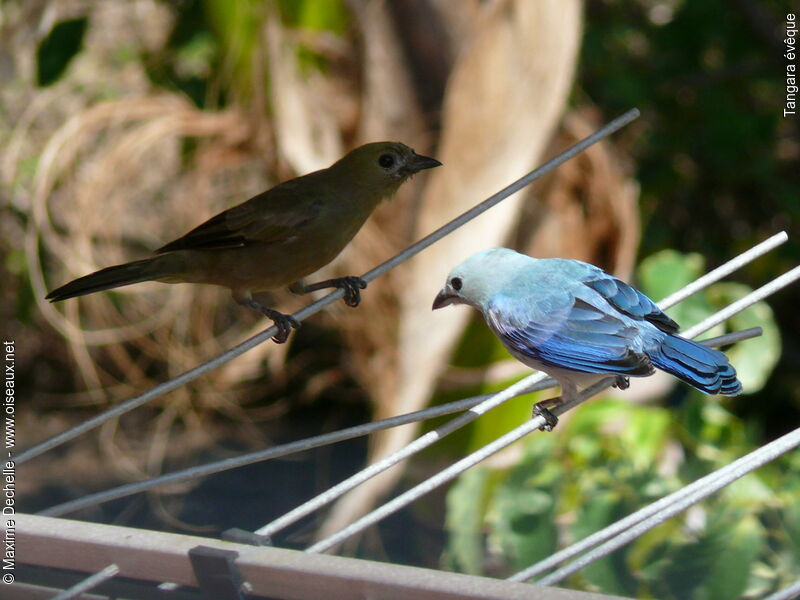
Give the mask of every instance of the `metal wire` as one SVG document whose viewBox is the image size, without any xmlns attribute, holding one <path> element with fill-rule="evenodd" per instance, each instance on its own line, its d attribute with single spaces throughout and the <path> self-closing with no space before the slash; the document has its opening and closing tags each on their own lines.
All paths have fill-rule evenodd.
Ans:
<svg viewBox="0 0 800 600">
<path fill-rule="evenodd" d="M 369 282 L 384 274 L 481 214 L 567 161 L 595 143 L 612 134 L 640 116 L 639 109 L 633 108 L 560 154 L 415 243 L 388 260 L 364 274 L 361 278 Z M 16 456 L 15 463 L 20 465 L 112 419 L 120 416 L 217 368 L 269 339 L 277 333 L 277 327 L 272 326 L 208 361 L 174 378 L 155 386 L 149 390 L 30 448 Z M 299 322 L 318 312 L 326 306 L 343 297 L 344 290 L 339 288 L 291 315 Z"/>
<path fill-rule="evenodd" d="M 797 582 L 781 590 L 780 590 L 764 599 L 765 600 L 795 600 L 800 597 L 800 581 Z"/>
<path fill-rule="evenodd" d="M 516 581 L 523 581 L 528 580 L 549 570 L 559 564 L 576 556 L 589 549 L 625 532 L 631 527 L 669 507 L 684 498 L 716 482 L 720 477 L 724 477 L 732 465 L 727 466 L 704 477 L 614 523 L 559 551 L 531 566 L 513 575 L 509 579 Z"/>
<path fill-rule="evenodd" d="M 37 514 L 49 516 L 62 516 L 80 509 L 128 496 L 166 485 L 179 483 L 263 461 L 306 451 L 357 437 L 368 435 L 377 431 L 466 410 L 489 398 L 492 394 L 484 394 L 360 425 L 286 444 L 238 456 L 193 467 L 89 495 L 42 510 Z M 718 347 L 732 344 L 762 335 L 761 327 L 755 327 L 703 340 L 703 344 L 713 347 Z M 526 389 L 523 394 L 539 391 L 558 386 L 557 382 L 550 377 Z"/>
<path fill-rule="evenodd" d="M 701 322 L 686 330 L 682 335 L 692 338 L 700 333 L 709 329 L 723 322 L 739 312 L 748 306 L 769 296 L 800 278 L 800 265 L 796 267 L 754 291 Z"/>
<path fill-rule="evenodd" d="M 308 548 L 306 552 L 322 552 L 335 546 L 349 537 L 358 533 L 380 520 L 409 504 L 439 486 L 453 479 L 494 453 L 502 449 L 543 425 L 545 421 L 540 415 L 515 429 L 414 487 L 334 534 L 320 541 Z M 737 302 L 692 328 L 692 338 L 707 329 L 717 324 L 717 315 L 723 314 L 729 317 L 736 313 L 729 310 L 735 304 L 737 313 L 742 310 L 800 277 L 800 266 L 785 275 L 749 294 Z M 614 383 L 615 377 L 608 377 L 589 387 L 573 401 L 557 407 L 552 411 L 556 414 L 561 414 Z M 507 390 L 498 394 L 488 403 L 505 394 Z M 781 286 L 772 286 L 779 281 Z"/>
<path fill-rule="evenodd" d="M 597 560 L 615 551 L 634 539 L 747 474 L 800 445 L 800 427 L 770 443 L 738 459 L 732 463 L 696 481 L 692 484 L 662 499 L 591 536 L 608 538 L 607 530 L 614 530 L 612 539 L 537 582 L 542 585 L 549 585 L 559 582 Z M 529 571 L 533 571 L 536 565 L 509 578 L 514 581 L 522 581 L 530 578 Z"/>
<path fill-rule="evenodd" d="M 369 466 L 321 494 L 262 527 L 255 533 L 263 535 L 270 535 L 308 515 L 369 479 L 417 452 L 431 445 L 446 435 L 468 424 L 489 410 L 511 398 L 503 396 L 501 400 L 494 396 L 443 426 L 424 435 L 400 450 Z M 730 273 L 728 265 L 733 264 L 740 266 L 746 263 L 739 258 L 744 255 L 751 261 L 761 254 L 747 251 L 712 271 L 718 279 Z M 687 296 L 677 292 L 661 303 L 665 308 Z M 531 384 L 538 383 L 545 378 L 545 374 L 535 374 L 524 380 Z M 704 277 L 704 285 L 709 285 L 714 282 L 714 278 Z M 693 286 L 693 292 L 703 289 Z M 783 243 L 787 239 L 785 235 L 779 243 Z M 773 236 L 776 240 L 780 240 L 782 236 Z M 560 414 L 555 409 L 554 414 Z"/>
<path fill-rule="evenodd" d="M 658 306 L 663 309 L 676 304 L 712 283 L 724 277 L 787 241 L 789 236 L 784 230 L 767 239 L 731 260 L 723 264 L 659 302 Z"/>
<path fill-rule="evenodd" d="M 67 589 L 64 590 L 52 598 L 52 600 L 71 600 L 79 597 L 84 593 L 89 591 L 101 584 L 111 579 L 119 573 L 119 567 L 112 563 L 100 571 L 90 576 Z"/>
<path fill-rule="evenodd" d="M 305 552 L 323 552 L 337 545 L 344 540 L 386 517 L 447 482 L 455 478 L 465 471 L 533 431 L 537 430 L 545 424 L 545 418 L 539 415 L 534 417 L 520 426 L 458 461 L 454 464 L 400 495 L 336 533 L 320 541 L 308 548 Z M 606 378 L 586 390 L 586 398 L 602 390 L 613 382 L 613 378 Z M 505 390 L 495 395 L 494 400 L 499 403 L 508 399 L 511 388 Z M 540 374 L 536 373 L 521 381 L 517 385 L 533 379 Z"/>
<path fill-rule="evenodd" d="M 329 503 L 371 478 L 409 457 L 476 419 L 490 410 L 510 399 L 525 392 L 529 387 L 542 381 L 548 377 L 543 373 L 534 373 L 515 383 L 501 392 L 496 394 L 440 427 L 421 436 L 400 450 L 369 466 L 319 495 L 259 529 L 254 533 L 269 536 Z"/>
<path fill-rule="evenodd" d="M 484 394 L 442 405 L 384 419 L 297 441 L 210 463 L 189 468 L 143 481 L 131 483 L 109 490 L 86 496 L 42 510 L 37 514 L 49 516 L 61 516 L 79 509 L 127 496 L 165 485 L 178 483 L 255 463 L 306 451 L 350 439 L 371 434 L 376 431 L 466 410 L 489 398 L 492 394 Z M 529 393 L 557 386 L 555 381 L 548 378 L 522 393 Z M 754 337 L 760 334 L 752 330 L 740 332 L 748 337 Z"/>
</svg>

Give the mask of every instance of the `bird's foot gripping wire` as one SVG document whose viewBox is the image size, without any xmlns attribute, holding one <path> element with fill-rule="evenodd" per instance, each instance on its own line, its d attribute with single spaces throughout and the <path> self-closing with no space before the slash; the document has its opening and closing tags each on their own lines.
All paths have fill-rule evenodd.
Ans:
<svg viewBox="0 0 800 600">
<path fill-rule="evenodd" d="M 630 378 L 621 375 L 616 377 L 615 381 L 612 386 L 621 390 L 627 390 L 630 386 Z"/>
<path fill-rule="evenodd" d="M 280 344 L 286 342 L 292 330 L 300 327 L 300 322 L 290 315 L 285 314 L 265 306 L 251 298 L 236 299 L 240 305 L 248 307 L 261 313 L 272 320 L 279 331 L 272 338 L 275 342 Z"/>
<path fill-rule="evenodd" d="M 344 300 L 347 305 L 351 307 L 355 307 L 359 305 L 361 300 L 360 291 L 367 288 L 367 281 L 357 276 L 347 276 L 345 277 L 331 279 L 308 285 L 300 281 L 294 283 L 288 288 L 292 293 L 299 294 L 303 294 L 327 288 L 340 288 L 344 290 Z"/>
<path fill-rule="evenodd" d="M 351 307 L 355 307 L 359 305 L 361 300 L 360 290 L 366 289 L 368 283 L 361 278 L 356 276 L 348 276 L 330 281 L 338 288 L 342 288 L 344 291 L 344 300 L 347 305 Z"/>
<path fill-rule="evenodd" d="M 562 397 L 556 397 L 533 404 L 532 417 L 540 416 L 544 418 L 545 424 L 538 428 L 541 431 L 552 431 L 558 422 L 558 418 L 547 407 L 553 407 L 562 404 Z"/>
</svg>

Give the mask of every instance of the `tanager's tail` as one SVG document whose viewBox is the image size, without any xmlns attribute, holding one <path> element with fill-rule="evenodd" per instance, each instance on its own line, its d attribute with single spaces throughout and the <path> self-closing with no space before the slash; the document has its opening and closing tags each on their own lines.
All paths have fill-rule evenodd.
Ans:
<svg viewBox="0 0 800 600">
<path fill-rule="evenodd" d="M 733 396 L 741 393 L 742 387 L 736 376 L 736 372 L 722 352 L 679 336 L 667 334 L 659 346 L 647 352 L 653 364 L 657 367 L 677 377 L 692 386 L 706 393 Z"/>
<path fill-rule="evenodd" d="M 79 278 L 68 283 L 50 292 L 45 298 L 54 302 L 149 280 L 156 279 L 158 275 L 157 262 L 161 257 L 149 258 L 109 267 Z"/>
</svg>

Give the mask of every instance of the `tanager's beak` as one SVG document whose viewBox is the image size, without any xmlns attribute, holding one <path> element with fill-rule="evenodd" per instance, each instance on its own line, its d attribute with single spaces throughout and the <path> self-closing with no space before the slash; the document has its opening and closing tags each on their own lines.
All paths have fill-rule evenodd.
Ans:
<svg viewBox="0 0 800 600">
<path fill-rule="evenodd" d="M 442 289 L 439 293 L 434 300 L 432 307 L 432 311 L 452 304 L 456 302 L 457 298 L 455 295 L 448 293 L 446 289 Z"/>
<path fill-rule="evenodd" d="M 437 167 L 442 165 L 441 162 L 433 158 L 414 153 L 414 154 L 407 163 L 407 168 L 413 173 L 426 169 Z"/>
</svg>

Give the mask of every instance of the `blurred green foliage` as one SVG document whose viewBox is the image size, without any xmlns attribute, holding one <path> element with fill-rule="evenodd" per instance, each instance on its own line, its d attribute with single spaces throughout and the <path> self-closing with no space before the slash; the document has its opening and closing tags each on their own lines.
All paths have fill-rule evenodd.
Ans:
<svg viewBox="0 0 800 600">
<path fill-rule="evenodd" d="M 637 105 L 643 116 L 615 138 L 635 162 L 635 175 L 641 186 L 640 202 L 643 227 L 640 253 L 645 256 L 667 248 L 700 253 L 711 268 L 780 230 L 789 230 L 791 241 L 736 273 L 735 279 L 756 288 L 794 266 L 800 259 L 797 221 L 800 216 L 800 129 L 797 118 L 784 118 L 782 112 L 786 97 L 785 19 L 787 12 L 797 12 L 797 4 L 786 0 L 760 3 L 756 0 L 676 0 L 587 0 L 584 37 L 573 101 L 578 105 L 587 98 L 610 116 Z M 793 285 L 768 299 L 784 337 L 782 357 L 773 375 L 758 394 L 733 403 L 732 408 L 739 416 L 763 422 L 768 437 L 778 436 L 800 420 L 800 316 L 800 286 Z"/>
<path fill-rule="evenodd" d="M 166 45 L 157 52 L 143 57 L 151 79 L 156 85 L 185 93 L 200 107 L 225 105 L 232 93 L 241 101 L 249 101 L 256 88 L 268 88 L 270 84 L 264 59 L 265 34 L 270 17 L 279 18 L 283 24 L 300 31 L 324 32 L 340 36 L 344 35 L 349 24 L 348 14 L 340 0 L 281 0 L 277 2 L 265 2 L 261 0 L 184 0 L 174 4 L 175 24 Z M 325 64 L 324 58 L 300 38 L 297 50 L 301 68 L 322 68 Z M 260 73 L 262 80 L 254 80 Z"/>
<path fill-rule="evenodd" d="M 559 536 L 577 541 L 754 449 L 760 434 L 739 421 L 724 408 L 692 394 L 682 411 L 670 411 L 662 407 L 634 405 L 621 400 L 597 399 L 583 405 L 551 435 L 535 434 L 525 441 L 522 459 L 509 469 L 480 467 L 466 474 L 449 491 L 447 505 L 449 541 L 444 559 L 445 566 L 473 573 L 485 572 L 485 565 L 503 563 L 515 572 L 557 551 Z M 790 454 L 735 483 L 689 511 L 662 524 L 610 556 L 592 564 L 571 578 L 569 586 L 634 597 L 731 599 L 745 595 L 757 595 L 786 586 L 800 575 L 797 496 L 800 491 L 800 459 Z"/>
<path fill-rule="evenodd" d="M 714 261 L 726 258 L 732 248 L 759 240 L 778 228 L 787 228 L 799 211 L 797 123 L 782 116 L 785 95 L 785 60 L 780 42 L 785 15 L 792 9 L 792 2 L 660 1 L 590 0 L 587 4 L 587 22 L 580 64 L 580 88 L 610 115 L 637 105 L 643 114 L 632 150 L 642 188 L 642 206 L 647 225 L 642 247 L 646 253 L 666 247 L 698 250 Z"/>
</svg>

